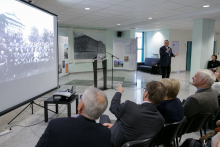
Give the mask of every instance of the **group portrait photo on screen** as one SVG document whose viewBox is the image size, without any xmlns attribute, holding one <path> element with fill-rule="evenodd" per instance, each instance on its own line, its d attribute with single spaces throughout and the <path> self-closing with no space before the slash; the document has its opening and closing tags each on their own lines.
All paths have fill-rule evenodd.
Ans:
<svg viewBox="0 0 220 147">
<path fill-rule="evenodd" d="M 31 76 L 52 70 L 53 70 L 54 66 L 52 66 L 55 57 L 54 48 L 54 25 L 53 16 L 45 13 L 39 10 L 28 7 L 21 3 L 17 1 L 8 0 L 4 0 L 1 4 L 0 15 L 0 75 L 0 83 L 6 82 Z M 31 15 L 33 17 L 27 17 Z M 27 11 L 22 11 L 25 9 Z M 10 5 L 10 7 L 7 6 Z"/>
</svg>

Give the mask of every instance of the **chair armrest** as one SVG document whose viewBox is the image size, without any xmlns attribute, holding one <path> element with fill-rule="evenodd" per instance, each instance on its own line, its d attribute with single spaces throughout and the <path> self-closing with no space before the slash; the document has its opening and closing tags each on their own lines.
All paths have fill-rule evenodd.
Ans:
<svg viewBox="0 0 220 147">
<path fill-rule="evenodd" d="M 140 62 L 138 63 L 136 64 L 138 65 L 144 65 L 144 62 Z"/>
</svg>

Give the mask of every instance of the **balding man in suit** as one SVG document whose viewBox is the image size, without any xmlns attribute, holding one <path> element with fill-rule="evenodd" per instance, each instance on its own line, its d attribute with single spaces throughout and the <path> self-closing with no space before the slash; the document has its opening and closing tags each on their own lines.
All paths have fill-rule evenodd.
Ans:
<svg viewBox="0 0 220 147">
<path fill-rule="evenodd" d="M 169 41 L 167 40 L 164 41 L 164 47 L 163 45 L 160 49 L 160 63 L 162 71 L 162 78 L 169 78 L 171 69 L 171 57 L 174 57 L 178 55 L 178 54 L 179 53 L 173 54 L 172 50 L 169 46 Z"/>
</svg>

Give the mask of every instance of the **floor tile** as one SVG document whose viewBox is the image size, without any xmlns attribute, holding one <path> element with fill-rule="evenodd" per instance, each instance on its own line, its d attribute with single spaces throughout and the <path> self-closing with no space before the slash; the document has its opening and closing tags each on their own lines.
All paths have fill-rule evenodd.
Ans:
<svg viewBox="0 0 220 147">
<path fill-rule="evenodd" d="M 125 77 L 119 77 L 113 76 L 113 81 L 124 81 Z M 107 76 L 107 81 L 112 81 L 112 76 Z M 103 80 L 103 77 L 100 79 L 98 80 Z"/>
</svg>

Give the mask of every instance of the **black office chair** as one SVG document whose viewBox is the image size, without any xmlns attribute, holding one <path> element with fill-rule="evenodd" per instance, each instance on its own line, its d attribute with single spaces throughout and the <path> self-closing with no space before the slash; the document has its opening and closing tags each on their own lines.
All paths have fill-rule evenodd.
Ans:
<svg viewBox="0 0 220 147">
<path fill-rule="evenodd" d="M 140 140 L 132 141 L 126 143 L 121 147 L 150 147 L 151 141 L 152 143 L 153 138 L 149 138 L 149 139 Z"/>
<path fill-rule="evenodd" d="M 175 138 L 179 129 L 184 122 L 186 121 L 186 117 L 184 116 L 182 120 L 178 122 L 170 123 L 166 123 L 163 128 L 156 137 L 153 141 L 152 146 L 156 146 L 157 144 L 157 146 L 162 144 L 164 145 L 168 145 L 172 143 L 173 140 L 174 142 L 174 146 L 175 144 Z"/>
<path fill-rule="evenodd" d="M 220 106 L 212 116 L 208 123 L 208 128 L 212 130 L 213 130 L 217 127 L 216 124 L 217 121 L 220 120 Z"/>
<path fill-rule="evenodd" d="M 203 126 L 200 130 L 200 135 L 203 136 L 202 130 L 203 132 L 204 130 L 204 135 L 206 135 L 206 133 L 208 126 L 209 123 L 212 118 L 213 115 L 210 115 L 205 122 Z"/>
<path fill-rule="evenodd" d="M 199 131 L 203 126 L 206 121 L 211 114 L 206 114 L 202 115 L 197 115 L 190 118 L 187 118 L 185 122 L 186 123 L 183 123 L 179 130 L 177 134 L 176 139 L 177 147 L 178 145 L 178 137 L 180 137 L 179 142 L 180 142 L 182 135 L 187 134 L 185 133 L 190 133 Z M 202 138 L 202 134 L 200 134 L 201 136 Z"/>
</svg>

